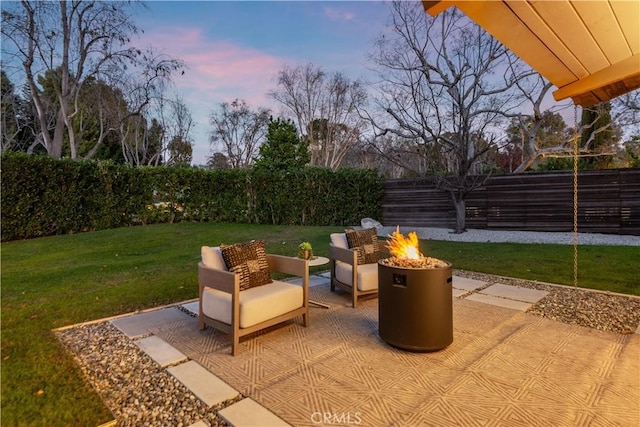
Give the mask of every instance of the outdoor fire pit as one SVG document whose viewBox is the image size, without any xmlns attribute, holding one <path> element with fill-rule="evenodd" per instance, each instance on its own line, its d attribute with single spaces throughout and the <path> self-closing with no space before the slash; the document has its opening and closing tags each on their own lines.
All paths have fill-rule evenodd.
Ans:
<svg viewBox="0 0 640 427">
<path fill-rule="evenodd" d="M 379 335 L 384 341 L 393 346 L 410 351 L 434 351 L 443 349 L 453 342 L 452 287 L 452 265 L 448 262 L 425 256 L 419 252 L 417 234 L 411 231 L 406 239 L 397 229 L 386 244 L 392 256 L 378 262 L 379 299 Z"/>
</svg>

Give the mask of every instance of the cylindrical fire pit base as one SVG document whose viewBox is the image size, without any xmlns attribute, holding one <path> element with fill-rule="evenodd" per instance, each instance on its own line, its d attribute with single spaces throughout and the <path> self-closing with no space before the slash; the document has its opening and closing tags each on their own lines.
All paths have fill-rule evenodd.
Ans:
<svg viewBox="0 0 640 427">
<path fill-rule="evenodd" d="M 378 268 L 379 292 L 379 335 L 384 341 L 393 346 L 410 351 L 436 351 L 447 347 L 453 340 L 452 287 L 452 264 L 443 267 L 419 269 L 388 266 L 379 261 Z"/>
</svg>

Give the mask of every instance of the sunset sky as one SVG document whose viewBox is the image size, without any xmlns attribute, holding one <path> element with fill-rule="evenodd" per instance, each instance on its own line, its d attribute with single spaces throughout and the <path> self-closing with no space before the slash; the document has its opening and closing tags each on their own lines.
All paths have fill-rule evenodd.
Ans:
<svg viewBox="0 0 640 427">
<path fill-rule="evenodd" d="M 366 55 L 375 38 L 383 34 L 389 16 L 388 3 L 373 1 L 152 1 L 147 3 L 148 9 L 141 13 L 137 21 L 144 32 L 139 43 L 152 46 L 167 54 L 182 59 L 188 65 L 185 74 L 175 79 L 176 90 L 191 110 L 196 125 L 193 135 L 194 148 L 193 165 L 204 164 L 211 153 L 209 115 L 221 102 L 245 99 L 253 108 L 261 106 L 278 109 L 266 96 L 266 92 L 276 87 L 275 80 L 278 71 L 286 65 L 295 66 L 311 62 L 330 72 L 340 71 L 352 78 L 367 77 Z"/>
</svg>

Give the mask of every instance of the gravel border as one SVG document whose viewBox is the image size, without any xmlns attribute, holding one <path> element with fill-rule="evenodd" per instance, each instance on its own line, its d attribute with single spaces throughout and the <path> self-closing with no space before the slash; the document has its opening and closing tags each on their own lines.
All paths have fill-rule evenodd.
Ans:
<svg viewBox="0 0 640 427">
<path fill-rule="evenodd" d="M 485 287 L 475 290 L 474 293 L 493 284 L 503 284 L 545 291 L 550 293 L 528 309 L 526 313 L 566 323 L 621 334 L 632 334 L 638 331 L 640 323 L 640 296 L 627 295 L 546 283 L 534 281 L 459 270 L 454 270 L 455 275 L 483 281 L 489 283 Z"/>
<path fill-rule="evenodd" d="M 85 324 L 75 327 L 54 331 L 58 339 L 71 354 L 89 383 L 98 393 L 107 407 L 111 410 L 118 426 L 167 426 L 186 427 L 200 420 L 204 421 L 210 426 L 228 426 L 225 420 L 218 415 L 218 411 L 244 398 L 242 395 L 214 406 L 210 408 L 164 368 L 157 364 L 130 339 L 108 321 Z"/>
<path fill-rule="evenodd" d="M 489 230 L 469 229 L 463 233 L 456 234 L 450 229 L 440 228 L 400 226 L 400 232 L 406 234 L 411 231 L 415 231 L 420 239 L 440 240 L 462 242 L 509 243 L 552 244 L 560 244 L 573 245 L 573 232 L 544 232 Z M 578 233 L 578 245 L 609 245 L 632 246 L 640 246 L 640 236 L 590 233 Z M 390 236 L 392 232 L 396 230 L 395 226 L 377 227 L 378 236 L 385 237 Z"/>
</svg>

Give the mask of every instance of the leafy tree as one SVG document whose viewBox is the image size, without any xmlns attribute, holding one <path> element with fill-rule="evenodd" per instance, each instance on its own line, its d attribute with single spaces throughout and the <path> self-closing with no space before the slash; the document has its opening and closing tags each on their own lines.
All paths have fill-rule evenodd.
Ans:
<svg viewBox="0 0 640 427">
<path fill-rule="evenodd" d="M 528 169 L 572 169 L 573 162 L 565 159 L 573 156 L 576 129 L 578 134 L 578 148 L 580 157 L 579 168 L 593 168 L 612 167 L 622 148 L 618 144 L 622 134 L 621 130 L 638 124 L 640 109 L 640 90 L 633 91 L 603 104 L 583 109 L 581 122 L 576 124 L 578 129 L 568 128 L 563 132 L 556 132 L 556 139 L 541 139 L 540 128 L 549 125 L 549 115 L 558 116 L 553 119 L 560 123 L 561 119 L 556 112 L 542 111 L 542 102 L 553 87 L 540 76 L 538 84 L 524 84 L 519 81 L 517 85 L 522 97 L 530 102 L 533 111 L 529 114 L 518 112 L 505 115 L 513 118 L 512 123 L 520 127 L 520 143 L 523 152 L 522 161 L 514 172 L 522 172 Z M 514 138 L 510 143 L 516 143 Z"/>
<path fill-rule="evenodd" d="M 259 148 L 259 156 L 255 163 L 255 168 L 270 170 L 280 170 L 299 169 L 304 167 L 310 160 L 310 154 L 308 148 L 308 142 L 299 138 L 296 126 L 291 121 L 278 119 L 276 120 L 270 119 L 266 136 L 266 142 Z"/>
<path fill-rule="evenodd" d="M 207 165 L 208 166 L 213 169 L 229 169 L 230 165 L 226 156 L 223 153 L 217 152 L 212 155 L 212 156 L 208 158 Z"/>
<path fill-rule="evenodd" d="M 594 106 L 582 109 L 582 130 L 580 138 L 580 146 L 584 148 L 588 148 L 592 155 L 584 159 L 585 167 L 591 169 L 605 169 L 613 166 L 613 161 L 617 143 L 620 139 L 621 133 L 619 129 L 612 121 L 611 112 L 612 106 L 610 102 L 605 102 Z"/>
<path fill-rule="evenodd" d="M 535 168 L 548 157 L 558 153 L 557 148 L 562 146 L 572 132 L 568 127 L 560 114 L 547 109 L 532 116 L 518 115 L 512 118 L 506 130 L 507 143 L 500 149 L 503 154 L 510 153 L 518 158 L 509 158 L 508 162 L 516 167 L 507 170 L 513 172 L 520 172 L 526 169 Z"/>
<path fill-rule="evenodd" d="M 190 142 L 183 139 L 180 135 L 175 135 L 169 143 L 168 147 L 168 151 L 170 155 L 168 162 L 168 165 L 173 166 L 177 166 L 186 167 L 190 166 L 192 158 L 192 146 Z"/>
<path fill-rule="evenodd" d="M 640 167 L 640 135 L 633 135 L 629 141 L 625 142 L 625 150 L 627 155 L 628 161 L 628 167 L 633 167 L 637 168 Z"/>
</svg>

